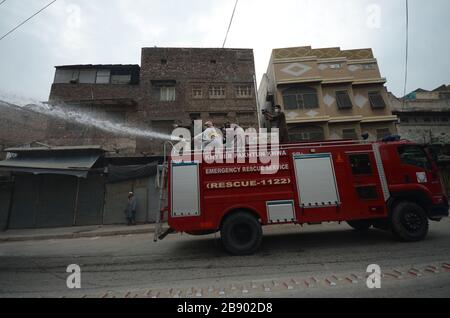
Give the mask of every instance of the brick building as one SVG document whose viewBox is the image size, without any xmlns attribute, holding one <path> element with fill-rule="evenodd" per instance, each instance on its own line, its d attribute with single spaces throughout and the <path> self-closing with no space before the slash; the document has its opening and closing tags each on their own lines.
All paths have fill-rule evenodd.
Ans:
<svg viewBox="0 0 450 318">
<path fill-rule="evenodd" d="M 382 77 L 376 60 L 371 49 L 342 50 L 338 48 L 313 49 L 309 47 L 274 49 L 267 72 L 264 76 L 258 92 L 260 103 L 264 109 L 274 104 L 281 105 L 286 114 L 289 133 L 291 141 L 304 141 L 330 139 L 360 139 L 363 134 L 368 133 L 370 140 L 380 139 L 388 135 L 396 133 L 396 127 L 397 117 L 392 114 L 385 85 L 386 79 Z"/>
<path fill-rule="evenodd" d="M 55 80 L 52 86 L 49 101 L 53 103 L 62 102 L 114 120 L 132 127 L 138 127 L 164 133 L 171 133 L 175 125 L 186 127 L 191 127 L 194 119 L 213 120 L 218 127 L 227 122 L 236 122 L 245 128 L 258 126 L 254 81 L 255 71 L 253 51 L 249 49 L 156 48 L 142 48 L 141 66 L 135 65 L 73 65 L 56 67 Z M 46 141 L 52 145 L 75 145 L 96 144 L 116 151 L 120 155 L 161 154 L 163 141 L 138 138 L 131 136 L 116 136 L 88 127 L 84 127 L 61 121 L 52 121 L 49 125 L 49 134 Z"/>
<path fill-rule="evenodd" d="M 393 113 L 399 117 L 400 123 L 398 126 L 399 133 L 403 138 L 408 139 L 421 144 L 433 144 L 450 145 L 450 86 L 443 85 L 431 91 L 422 89 L 418 89 L 402 98 L 398 98 L 391 94 L 390 97 Z"/>
</svg>

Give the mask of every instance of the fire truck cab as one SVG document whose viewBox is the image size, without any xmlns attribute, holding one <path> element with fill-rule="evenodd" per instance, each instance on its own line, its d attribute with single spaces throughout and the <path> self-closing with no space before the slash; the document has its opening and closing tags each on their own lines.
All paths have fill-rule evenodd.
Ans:
<svg viewBox="0 0 450 318">
<path fill-rule="evenodd" d="M 262 174 L 261 170 L 270 168 L 260 163 L 207 163 L 194 160 L 179 162 L 170 159 L 167 165 L 167 201 L 168 223 L 171 231 L 187 233 L 193 235 L 204 235 L 220 232 L 224 248 L 230 253 L 236 255 L 254 254 L 260 246 L 263 236 L 263 226 L 292 223 L 297 224 L 314 224 L 326 222 L 346 222 L 357 231 L 364 231 L 372 227 L 391 231 L 398 240 L 409 242 L 423 240 L 429 232 L 429 220 L 438 221 L 449 215 L 448 200 L 437 165 L 424 147 L 408 141 L 382 142 L 329 141 L 325 142 L 281 145 L 278 152 L 279 166 L 275 174 Z"/>
</svg>

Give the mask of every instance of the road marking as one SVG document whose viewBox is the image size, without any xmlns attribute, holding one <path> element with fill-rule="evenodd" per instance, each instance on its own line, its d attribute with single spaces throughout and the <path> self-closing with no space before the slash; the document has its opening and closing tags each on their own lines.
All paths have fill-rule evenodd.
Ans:
<svg viewBox="0 0 450 318">
<path fill-rule="evenodd" d="M 400 274 L 396 273 L 391 273 L 387 272 L 382 275 L 386 276 L 390 276 L 393 277 L 397 279 L 401 279 L 402 277 Z"/>
<path fill-rule="evenodd" d="M 352 284 L 358 284 L 358 281 L 353 278 L 352 276 L 348 276 L 347 278 L 346 276 L 346 280 Z"/>
<path fill-rule="evenodd" d="M 335 287 L 337 286 L 336 282 L 332 281 L 330 278 L 326 278 L 328 279 L 325 279 L 325 282 L 331 287 Z"/>
<path fill-rule="evenodd" d="M 338 275 L 296 278 L 288 278 L 284 280 L 268 279 L 267 280 L 242 282 L 238 283 L 228 283 L 217 286 L 203 287 L 189 287 L 178 289 L 171 288 L 169 289 L 154 290 L 148 289 L 145 295 L 146 297 L 157 298 L 165 296 L 169 298 L 178 298 L 185 297 L 190 298 L 195 297 L 199 298 L 208 297 L 225 297 L 238 291 L 243 295 L 250 297 L 253 295 L 260 296 L 264 293 L 275 293 L 278 291 L 293 291 L 306 286 L 306 288 L 333 288 L 339 285 L 339 282 L 346 282 L 356 286 L 367 274 L 361 275 L 357 273 L 349 273 L 336 276 Z M 383 277 L 391 277 L 395 279 L 404 279 L 413 280 L 418 277 L 424 276 L 426 273 L 446 275 L 450 269 L 450 263 L 442 263 L 439 265 L 434 264 L 428 265 L 421 265 L 413 267 L 406 267 L 399 269 L 394 269 L 388 270 L 383 273 Z M 81 298 L 86 298 L 90 297 L 97 298 L 116 298 L 113 291 L 109 291 L 102 294 L 97 294 L 93 296 L 85 295 Z M 141 291 L 131 290 L 125 293 L 123 298 L 137 298 L 145 292 Z"/>
<path fill-rule="evenodd" d="M 419 270 L 418 270 L 414 268 L 411 269 L 407 272 L 412 275 L 417 277 L 421 277 L 422 275 Z"/>
<path fill-rule="evenodd" d="M 439 273 L 439 271 L 437 267 L 435 266 L 428 266 L 425 270 L 425 271 L 435 274 Z"/>
</svg>

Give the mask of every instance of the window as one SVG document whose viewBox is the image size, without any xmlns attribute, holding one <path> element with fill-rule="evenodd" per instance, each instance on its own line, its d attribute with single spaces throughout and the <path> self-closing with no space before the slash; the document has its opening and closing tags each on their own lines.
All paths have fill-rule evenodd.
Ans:
<svg viewBox="0 0 450 318">
<path fill-rule="evenodd" d="M 162 86 L 164 87 L 160 87 L 160 101 L 165 102 L 172 102 L 176 100 L 176 91 L 175 87 L 166 87 Z"/>
<path fill-rule="evenodd" d="M 190 116 L 190 118 L 192 121 L 201 120 L 201 113 L 192 113 L 188 116 Z"/>
<path fill-rule="evenodd" d="M 338 91 L 336 92 L 336 96 L 337 104 L 339 109 L 349 109 L 353 108 L 353 106 L 352 102 L 348 93 L 348 91 Z"/>
<path fill-rule="evenodd" d="M 247 98 L 252 97 L 252 86 L 250 85 L 240 85 L 236 86 L 236 96 L 239 98 Z"/>
<path fill-rule="evenodd" d="M 359 139 L 357 134 L 356 129 L 344 129 L 343 132 L 343 139 L 348 140 L 357 140 Z"/>
<path fill-rule="evenodd" d="M 65 84 L 74 83 L 78 82 L 79 76 L 79 70 L 65 69 L 58 68 L 57 70 L 56 68 L 54 83 L 57 84 Z"/>
<path fill-rule="evenodd" d="M 166 65 L 167 63 L 167 59 L 161 59 L 161 63 L 162 65 Z"/>
<path fill-rule="evenodd" d="M 174 121 L 166 120 L 162 120 L 160 121 L 152 121 L 152 129 L 160 133 L 171 134 L 173 133 L 175 123 Z"/>
<path fill-rule="evenodd" d="M 342 64 L 340 63 L 332 63 L 334 64 L 329 64 L 330 69 L 340 69 L 342 68 Z"/>
<path fill-rule="evenodd" d="M 382 140 L 387 137 L 391 135 L 390 129 L 389 128 L 386 128 L 382 129 L 377 129 L 377 140 Z"/>
<path fill-rule="evenodd" d="M 111 84 L 130 84 L 131 82 L 131 75 L 112 75 L 111 78 Z"/>
<path fill-rule="evenodd" d="M 401 117 L 401 122 L 404 123 L 409 123 L 409 121 L 410 123 L 409 118 L 404 118 L 406 117 L 402 118 Z"/>
<path fill-rule="evenodd" d="M 371 70 L 376 69 L 376 64 L 374 63 L 370 63 L 366 64 L 362 64 L 362 69 L 365 70 Z"/>
<path fill-rule="evenodd" d="M 382 109 L 386 108 L 386 104 L 380 92 L 369 92 L 368 94 L 372 109 Z"/>
<path fill-rule="evenodd" d="M 290 141 L 294 142 L 315 141 L 321 141 L 325 139 L 325 136 L 324 131 L 321 127 L 315 126 L 296 126 L 298 127 L 293 127 L 289 129 L 289 135 Z"/>
<path fill-rule="evenodd" d="M 439 95 L 440 99 L 450 99 L 450 92 L 443 92 L 439 93 Z"/>
<path fill-rule="evenodd" d="M 122 123 L 122 124 L 126 122 L 126 112 L 114 111 L 107 111 L 106 114 L 106 118 L 116 123 Z"/>
<path fill-rule="evenodd" d="M 428 170 L 432 169 L 431 163 L 424 149 L 418 146 L 403 146 L 398 149 L 401 162 L 404 164 L 415 166 Z"/>
<path fill-rule="evenodd" d="M 214 99 L 218 99 L 225 98 L 226 94 L 225 86 L 221 85 L 214 85 L 216 86 L 211 86 L 209 89 L 209 97 Z"/>
<path fill-rule="evenodd" d="M 226 119 L 228 117 L 228 113 L 211 113 L 209 114 L 211 119 Z"/>
<path fill-rule="evenodd" d="M 199 99 L 203 98 L 203 92 L 202 87 L 198 85 L 199 86 L 194 86 L 192 90 L 192 97 L 196 99 Z"/>
<path fill-rule="evenodd" d="M 97 71 L 96 82 L 98 84 L 109 84 L 110 82 L 110 70 L 99 70 Z"/>
<path fill-rule="evenodd" d="M 356 188 L 359 198 L 363 200 L 376 200 L 379 198 L 376 186 L 361 186 L 363 187 L 358 187 Z"/>
<path fill-rule="evenodd" d="M 306 109 L 311 109 L 318 108 L 319 106 L 317 92 L 314 88 L 306 87 L 298 87 L 300 88 L 294 87 L 296 88 L 290 88 L 283 91 L 283 98 L 285 109 L 289 110 Z"/>
<path fill-rule="evenodd" d="M 86 69 L 84 70 L 80 70 L 79 75 L 79 83 L 84 84 L 95 84 L 96 82 L 97 71 L 94 69 Z M 108 76 L 108 82 L 106 83 L 109 83 L 109 78 Z"/>
<path fill-rule="evenodd" d="M 371 175 L 373 174 L 372 170 L 372 166 L 370 158 L 368 154 L 359 154 L 355 155 L 350 155 L 349 158 L 350 163 L 352 170 L 353 175 Z"/>
</svg>

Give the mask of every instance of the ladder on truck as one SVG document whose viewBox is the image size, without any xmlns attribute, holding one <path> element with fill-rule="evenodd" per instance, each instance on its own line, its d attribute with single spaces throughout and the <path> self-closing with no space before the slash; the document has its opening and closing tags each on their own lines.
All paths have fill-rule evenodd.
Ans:
<svg viewBox="0 0 450 318">
<path fill-rule="evenodd" d="M 164 163 L 158 167 L 158 174 L 157 178 L 160 191 L 159 206 L 159 210 L 156 216 L 156 224 L 154 238 L 154 242 L 157 242 L 158 240 L 162 240 L 169 234 L 173 233 L 173 230 L 169 228 L 166 232 L 163 233 L 163 224 L 165 221 L 165 216 L 168 211 L 168 173 L 169 165 L 166 154 L 166 147 L 164 147 Z"/>
</svg>

